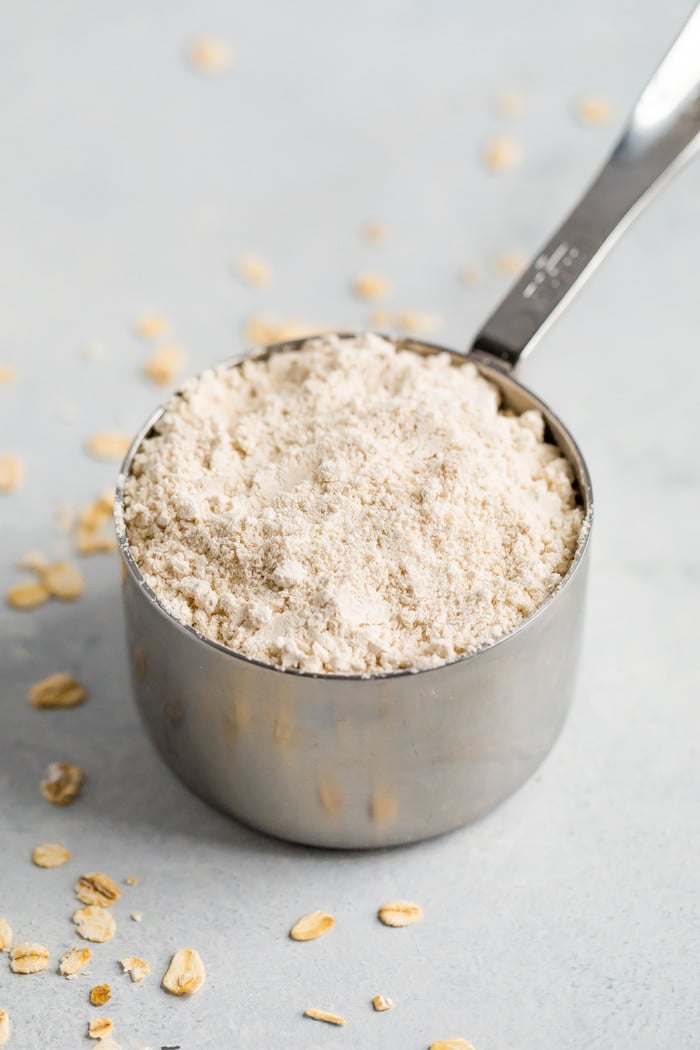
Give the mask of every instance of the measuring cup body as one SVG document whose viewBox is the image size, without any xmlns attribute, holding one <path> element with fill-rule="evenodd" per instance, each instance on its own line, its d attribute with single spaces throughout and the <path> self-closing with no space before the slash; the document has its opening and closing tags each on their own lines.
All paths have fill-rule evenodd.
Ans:
<svg viewBox="0 0 700 1050">
<path fill-rule="evenodd" d="M 582 629 L 592 511 L 591 481 L 578 449 L 559 420 L 544 405 L 509 376 L 479 363 L 480 370 L 501 388 L 505 403 L 517 413 L 535 407 L 544 414 L 551 435 L 572 464 L 585 517 L 576 557 L 559 589 L 515 631 L 483 651 L 435 669 L 366 678 L 308 674 L 281 670 L 252 661 L 200 636 L 167 613 L 144 581 L 131 556 L 123 519 L 123 483 L 136 449 L 151 430 L 158 413 L 137 437 L 124 466 L 116 504 L 128 646 L 135 698 L 143 720 L 159 752 L 178 777 L 200 796 L 243 822 L 275 836 L 317 846 L 345 848 L 378 847 L 412 842 L 452 830 L 483 815 L 521 785 L 543 761 L 562 727 L 573 696 Z M 402 348 L 427 354 L 442 349 L 408 340 Z"/>
</svg>

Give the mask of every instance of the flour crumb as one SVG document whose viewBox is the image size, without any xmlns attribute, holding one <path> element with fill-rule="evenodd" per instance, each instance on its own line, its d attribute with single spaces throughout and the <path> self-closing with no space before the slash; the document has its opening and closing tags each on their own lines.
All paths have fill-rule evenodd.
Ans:
<svg viewBox="0 0 700 1050">
<path fill-rule="evenodd" d="M 557 588 L 573 559 L 582 523 L 570 465 L 555 446 L 544 441 L 544 420 L 536 410 L 517 415 L 501 408 L 498 391 L 469 361 L 456 366 L 448 353 L 424 355 L 404 350 L 372 333 L 349 338 L 331 335 L 308 341 L 300 349 L 210 370 L 183 386 L 136 455 L 125 488 L 125 523 L 133 557 L 163 605 L 175 618 L 240 654 L 283 668 L 319 673 L 368 675 L 434 667 L 489 646 L 514 629 Z"/>
</svg>

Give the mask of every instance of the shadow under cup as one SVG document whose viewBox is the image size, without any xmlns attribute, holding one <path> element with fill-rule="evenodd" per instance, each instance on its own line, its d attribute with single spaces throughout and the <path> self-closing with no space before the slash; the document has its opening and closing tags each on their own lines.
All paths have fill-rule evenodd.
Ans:
<svg viewBox="0 0 700 1050">
<path fill-rule="evenodd" d="M 177 776 L 201 797 L 247 824 L 275 836 L 315 846 L 342 848 L 379 847 L 413 842 L 455 829 L 481 816 L 519 787 L 543 761 L 562 727 L 573 696 L 582 630 L 593 506 L 590 476 L 577 446 L 555 414 L 511 377 L 474 359 L 482 374 L 500 388 L 504 403 L 517 413 L 535 408 L 545 417 L 549 436 L 571 463 L 585 520 L 574 559 L 560 586 L 530 617 L 500 641 L 472 655 L 429 670 L 388 674 L 369 678 L 284 671 L 236 654 L 177 621 L 161 606 L 131 557 L 124 522 L 124 487 L 135 453 L 163 412 L 159 410 L 136 437 L 120 474 L 115 509 L 122 573 L 122 589 L 133 690 L 143 720 L 157 749 Z M 445 352 L 442 347 L 413 340 L 395 341 L 400 349 L 423 353 Z M 298 349 L 305 339 L 269 348 L 267 354 Z M 465 356 L 449 351 L 458 366 Z"/>
</svg>

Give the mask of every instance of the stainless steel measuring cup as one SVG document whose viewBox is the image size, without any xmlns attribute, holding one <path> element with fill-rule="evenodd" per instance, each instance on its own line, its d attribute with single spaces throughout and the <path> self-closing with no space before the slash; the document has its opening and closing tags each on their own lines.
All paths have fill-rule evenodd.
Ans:
<svg viewBox="0 0 700 1050">
<path fill-rule="evenodd" d="M 480 816 L 516 789 L 539 765 L 555 741 L 571 702 L 581 633 L 593 508 L 590 476 L 575 442 L 553 412 L 510 375 L 623 228 L 698 145 L 700 125 L 700 12 L 698 8 L 646 88 L 616 149 L 585 196 L 484 326 L 466 357 L 499 387 L 504 403 L 518 413 L 534 407 L 543 414 L 551 437 L 571 463 L 585 519 L 574 561 L 557 591 L 511 634 L 480 652 L 430 670 L 364 678 L 283 671 L 236 654 L 176 621 L 159 603 L 132 558 L 124 522 L 124 484 L 136 452 L 162 414 L 161 408 L 136 436 L 119 478 L 115 514 L 122 565 L 123 595 L 134 692 L 143 720 L 165 761 L 192 790 L 239 819 L 273 835 L 319 846 L 368 847 L 406 843 L 448 831 Z M 427 354 L 444 349 L 415 339 L 396 341 L 403 351 Z M 303 343 L 299 340 L 268 348 L 266 354 L 289 352 Z M 458 365 L 466 356 L 450 350 Z"/>
</svg>

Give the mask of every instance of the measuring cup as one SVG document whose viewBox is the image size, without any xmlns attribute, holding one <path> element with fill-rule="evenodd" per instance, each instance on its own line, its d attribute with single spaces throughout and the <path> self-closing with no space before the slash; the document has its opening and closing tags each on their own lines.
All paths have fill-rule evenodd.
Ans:
<svg viewBox="0 0 700 1050">
<path fill-rule="evenodd" d="M 675 169 L 697 148 L 700 125 L 700 7 L 693 15 L 638 101 L 624 134 L 593 185 L 480 331 L 466 357 L 500 390 L 504 404 L 517 413 L 534 408 L 543 414 L 550 436 L 571 464 L 585 519 L 575 557 L 562 583 L 540 608 L 503 639 L 477 653 L 433 669 L 365 678 L 286 671 L 238 655 L 173 619 L 147 585 L 131 555 L 124 520 L 124 482 L 140 444 L 149 437 L 163 410 L 159 410 L 139 432 L 126 458 L 118 484 L 115 514 L 122 566 L 123 594 L 133 687 L 140 713 L 159 751 L 175 773 L 199 795 L 248 824 L 279 837 L 326 847 L 374 847 L 415 841 L 459 827 L 487 812 L 529 777 L 552 747 L 570 707 L 581 635 L 593 509 L 590 475 L 573 439 L 555 414 L 511 374 L 619 234 Z M 446 351 L 417 339 L 396 340 L 402 351 L 426 354 Z M 298 349 L 303 339 L 268 348 L 267 355 Z M 466 355 L 448 350 L 459 365 Z"/>
</svg>

